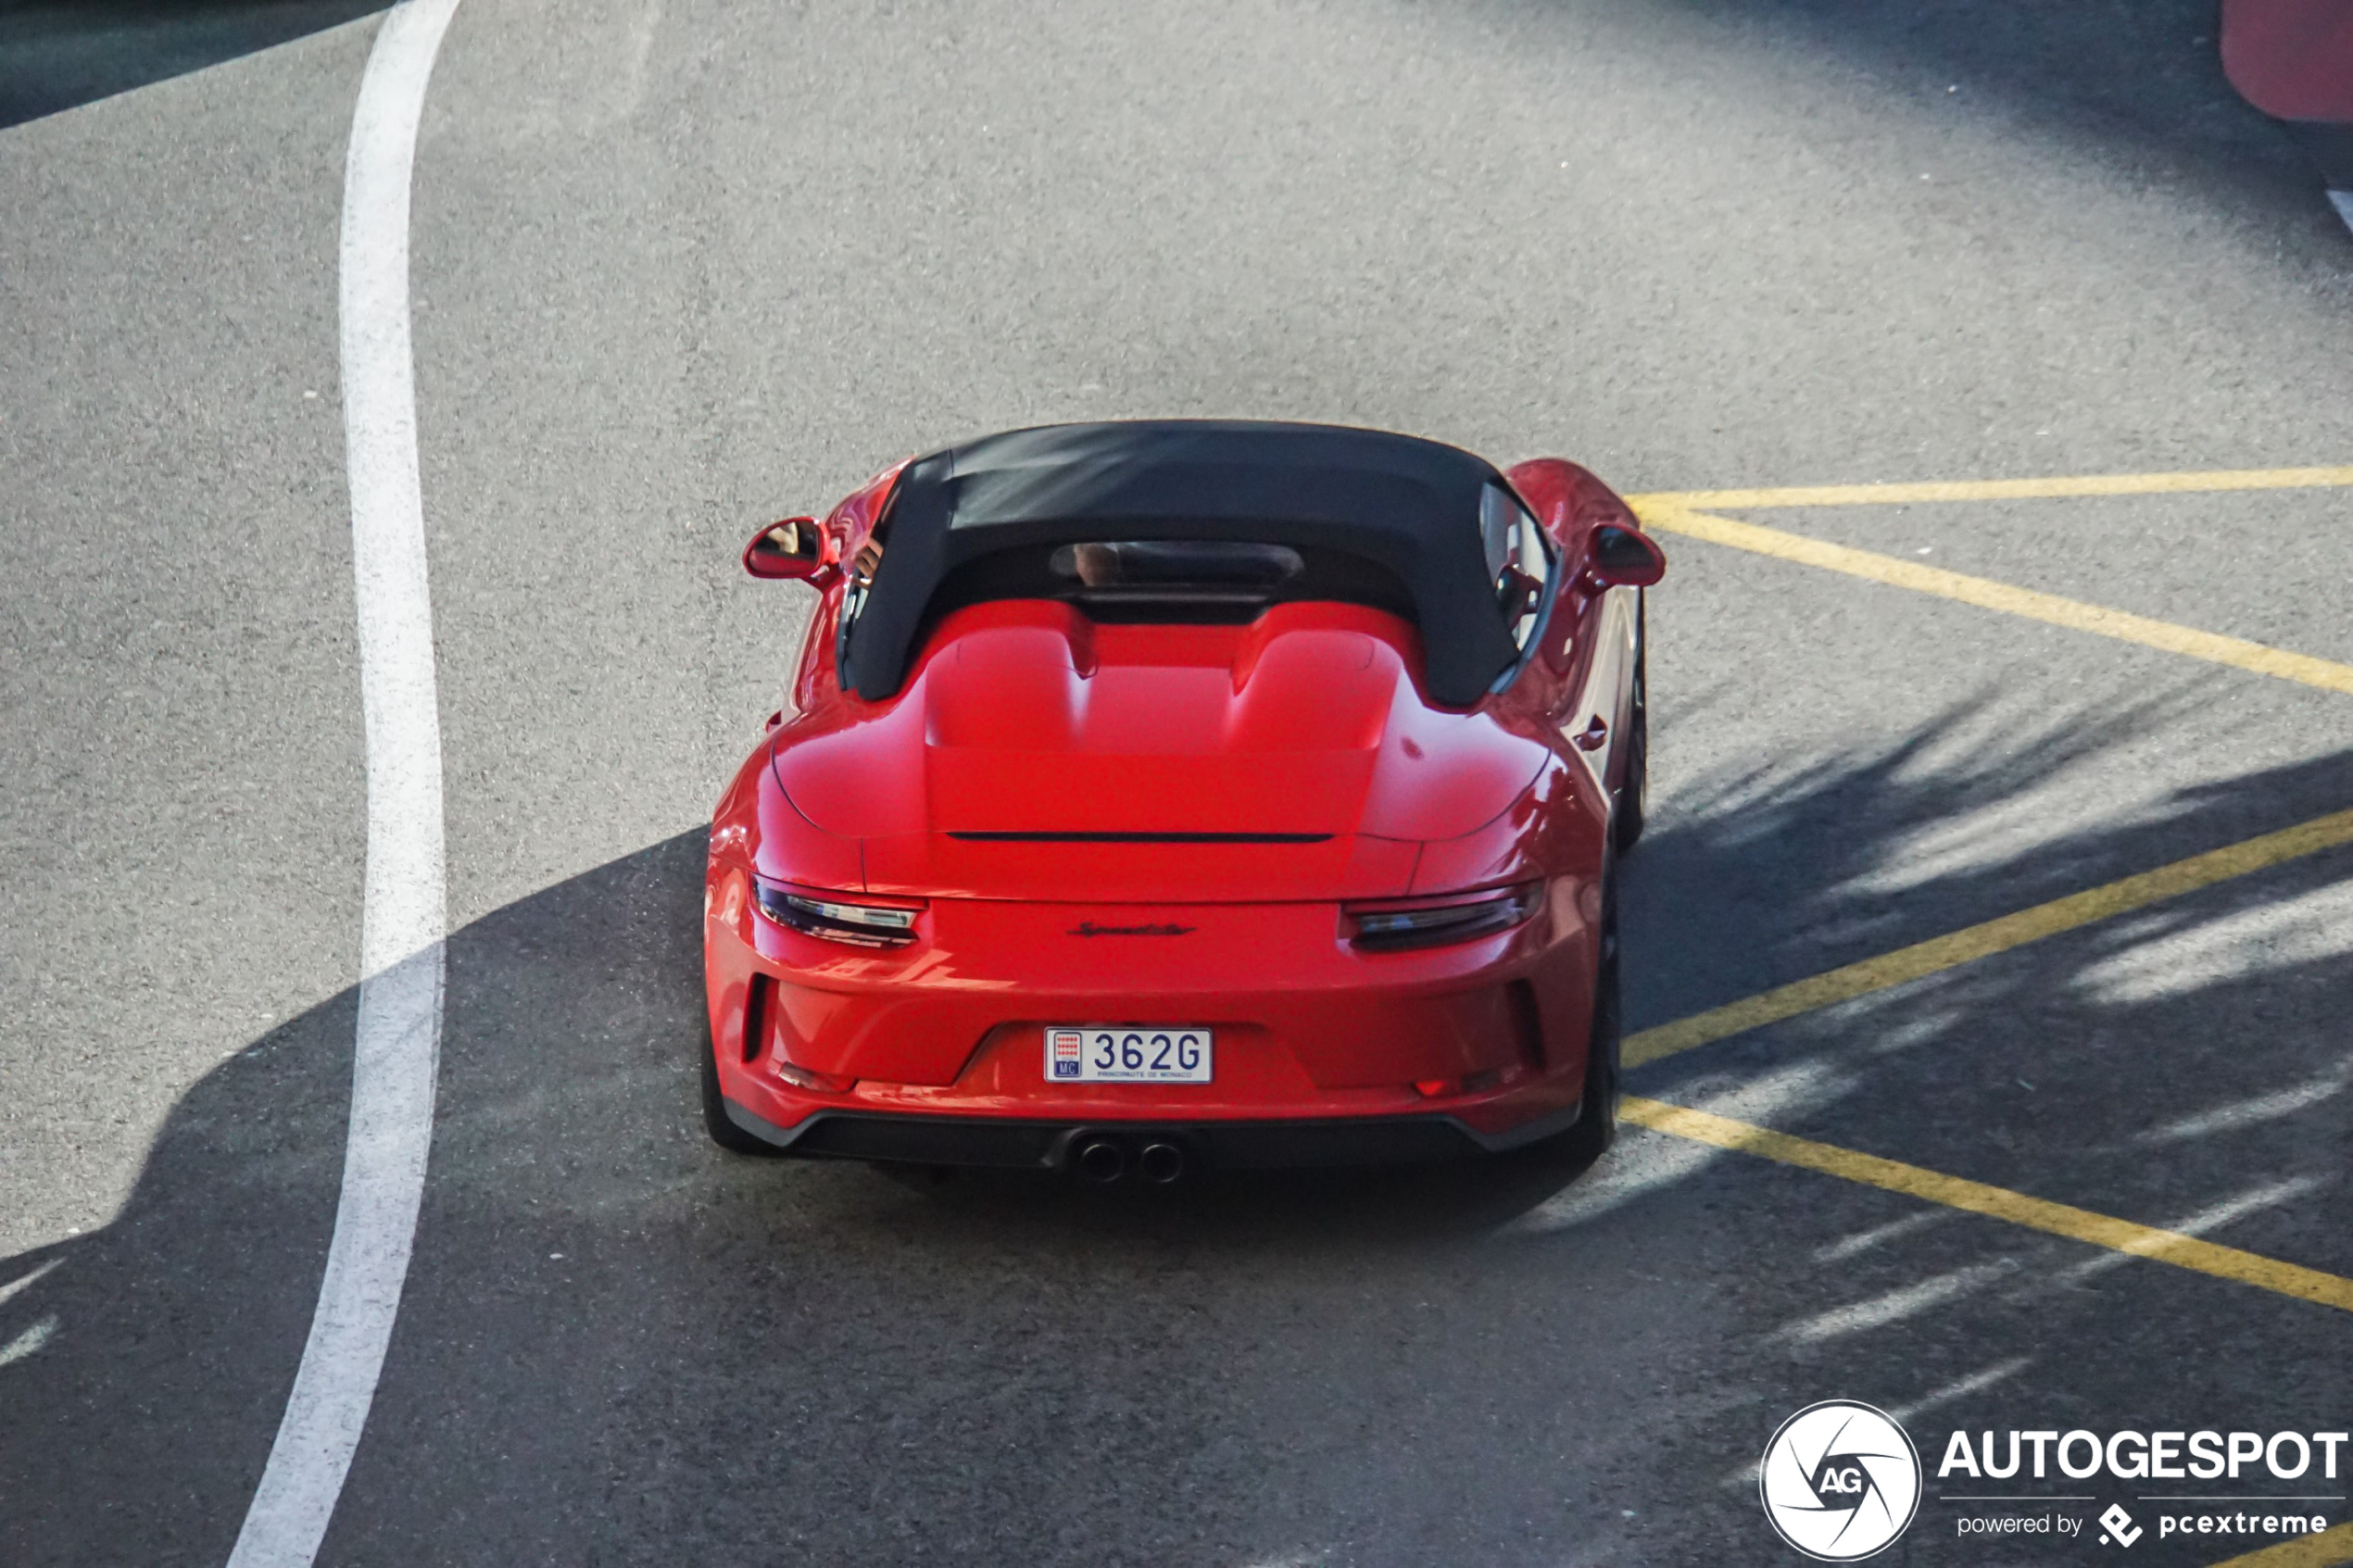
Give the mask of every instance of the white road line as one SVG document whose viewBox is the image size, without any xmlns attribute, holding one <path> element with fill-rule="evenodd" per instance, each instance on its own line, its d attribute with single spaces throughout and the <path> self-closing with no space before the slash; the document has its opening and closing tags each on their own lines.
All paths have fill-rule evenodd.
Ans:
<svg viewBox="0 0 2353 1568">
<path fill-rule="evenodd" d="M 358 98 L 347 157 L 340 258 L 341 356 L 366 751 L 368 830 L 359 996 L 346 1160 L 336 1220 L 311 1329 L 279 1430 L 230 1561 L 231 1568 L 309 1568 L 331 1519 L 373 1399 L 409 1261 L 431 1140 L 444 984 L 445 883 L 442 777 L 434 661 L 417 449 L 408 287 L 410 173 L 423 97 L 437 49 L 459 0 L 403 0 L 387 14 L 373 45 Z"/>
</svg>

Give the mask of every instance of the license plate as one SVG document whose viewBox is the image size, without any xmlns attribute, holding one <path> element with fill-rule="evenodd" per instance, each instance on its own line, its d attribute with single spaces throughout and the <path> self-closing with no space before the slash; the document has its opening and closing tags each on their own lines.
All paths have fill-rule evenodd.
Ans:
<svg viewBox="0 0 2353 1568">
<path fill-rule="evenodd" d="M 1049 1081 L 1208 1083 L 1212 1081 L 1213 1032 L 1200 1027 L 1075 1025 L 1045 1028 L 1045 1075 Z"/>
</svg>

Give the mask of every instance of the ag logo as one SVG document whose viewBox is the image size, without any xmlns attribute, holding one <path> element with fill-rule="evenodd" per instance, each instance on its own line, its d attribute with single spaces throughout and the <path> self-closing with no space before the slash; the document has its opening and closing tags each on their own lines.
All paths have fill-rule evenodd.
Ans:
<svg viewBox="0 0 2353 1568">
<path fill-rule="evenodd" d="M 1790 1547 L 1817 1561 L 1845 1562 L 1870 1557 L 1895 1540 L 1914 1518 L 1921 1493 L 1921 1467 L 1916 1449 L 1900 1425 L 1875 1407 L 1846 1401 L 1824 1401 L 1789 1417 L 1773 1436 L 1760 1466 L 1760 1494 L 1768 1520 Z"/>
</svg>

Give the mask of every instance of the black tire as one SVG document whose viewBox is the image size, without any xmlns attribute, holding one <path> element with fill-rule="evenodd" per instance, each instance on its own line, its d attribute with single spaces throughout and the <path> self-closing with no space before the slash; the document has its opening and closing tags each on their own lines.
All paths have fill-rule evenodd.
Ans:
<svg viewBox="0 0 2353 1568">
<path fill-rule="evenodd" d="M 755 1157 L 775 1157 L 783 1151 L 739 1127 L 728 1116 L 716 1068 L 715 1047 L 706 1022 L 698 1048 L 701 1106 L 706 1131 L 713 1143 L 734 1154 Z"/>
<path fill-rule="evenodd" d="M 1622 1028 L 1618 950 L 1614 873 L 1606 873 L 1601 960 L 1597 970 L 1594 1012 L 1589 1042 L 1582 1110 L 1577 1123 L 1561 1135 L 1561 1149 L 1581 1167 L 1598 1160 L 1614 1144 L 1617 1130 L 1620 1088 Z"/>
<path fill-rule="evenodd" d="M 1629 706 L 1625 771 L 1617 796 L 1612 822 L 1612 847 L 1620 856 L 1630 851 L 1642 836 L 1644 828 L 1647 773 L 1647 730 L 1646 627 L 1638 620 L 1637 657 Z"/>
</svg>

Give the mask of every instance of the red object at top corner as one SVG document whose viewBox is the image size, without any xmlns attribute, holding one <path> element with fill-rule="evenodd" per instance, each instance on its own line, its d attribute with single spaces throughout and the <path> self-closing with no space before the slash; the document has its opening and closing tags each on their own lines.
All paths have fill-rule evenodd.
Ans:
<svg viewBox="0 0 2353 1568">
<path fill-rule="evenodd" d="M 2281 119 L 2353 124 L 2353 0 L 2223 0 L 2220 55 L 2233 86 L 2256 107 Z"/>
</svg>

